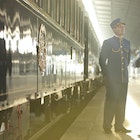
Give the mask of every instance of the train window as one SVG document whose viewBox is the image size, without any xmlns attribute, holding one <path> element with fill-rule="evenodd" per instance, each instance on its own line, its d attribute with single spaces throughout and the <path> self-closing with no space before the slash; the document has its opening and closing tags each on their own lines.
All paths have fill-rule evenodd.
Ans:
<svg viewBox="0 0 140 140">
<path fill-rule="evenodd" d="M 51 14 L 51 0 L 48 0 L 47 12 L 50 16 Z"/>
<path fill-rule="evenodd" d="M 61 0 L 60 5 L 60 12 L 61 10 L 60 15 L 60 24 L 63 28 L 65 24 L 65 9 L 64 8 L 65 4 L 65 0 Z"/>
<path fill-rule="evenodd" d="M 60 0 L 56 0 L 56 20 L 59 24 L 60 22 Z"/>
<path fill-rule="evenodd" d="M 43 9 L 43 11 L 47 12 L 48 14 L 48 0 L 32 0 L 36 5 Z"/>
<path fill-rule="evenodd" d="M 31 0 L 35 3 L 36 3 L 36 0 Z"/>
<path fill-rule="evenodd" d="M 48 0 L 43 0 L 46 2 L 45 7 L 45 9 L 44 9 L 46 13 L 48 10 Z"/>
<path fill-rule="evenodd" d="M 65 30 L 67 30 L 67 26 L 68 24 L 67 23 L 68 19 L 67 21 L 68 17 L 68 4 L 67 6 L 68 1 L 66 0 L 65 0 L 64 11 L 65 15 L 64 13 L 65 18 L 64 16 L 65 23 L 64 21 L 65 25 Z"/>
<path fill-rule="evenodd" d="M 37 4 L 38 5 L 39 5 L 38 2 L 40 0 L 33 0 L 33 2 Z"/>
<path fill-rule="evenodd" d="M 70 12 L 71 2 L 68 0 L 67 0 L 65 9 L 66 13 L 65 17 L 66 21 L 66 29 L 69 33 L 70 31 L 70 16 L 71 18 Z"/>
<path fill-rule="evenodd" d="M 56 3 L 57 0 L 53 0 L 51 1 L 52 5 L 51 3 L 52 9 L 52 16 L 55 21 L 56 21 L 57 13 L 56 14 L 57 10 Z"/>
<path fill-rule="evenodd" d="M 80 37 L 79 38 L 81 43 L 84 43 L 82 42 L 83 40 L 83 22 L 84 22 L 83 17 L 83 13 L 80 8 L 80 32 L 79 30 L 80 34 Z"/>
<path fill-rule="evenodd" d="M 76 38 L 79 42 L 79 6 L 77 0 L 76 3 Z"/>
<path fill-rule="evenodd" d="M 48 0 L 42 0 L 42 6 L 41 6 L 44 11 L 47 12 L 47 6 Z"/>
<path fill-rule="evenodd" d="M 75 24 L 74 22 L 75 26 L 75 31 L 74 29 L 75 33 L 74 31 L 75 37 L 76 39 L 77 37 L 77 19 L 78 15 L 77 17 L 78 10 L 77 12 L 78 2 L 76 0 L 75 5 Z"/>
<path fill-rule="evenodd" d="M 34 1 L 40 8 L 40 2 L 42 1 L 38 0 L 34 0 Z"/>
<path fill-rule="evenodd" d="M 80 43 L 81 39 L 81 25 L 82 23 L 81 16 L 82 14 L 80 6 L 79 8 L 79 38 L 78 39 Z"/>
<path fill-rule="evenodd" d="M 55 8 L 55 1 L 57 0 L 51 0 L 50 3 L 50 15 L 54 20 L 54 14 L 56 9 Z"/>
<path fill-rule="evenodd" d="M 70 10 L 71 14 L 70 21 L 70 33 L 73 35 L 71 36 L 75 36 L 75 0 L 71 0 L 71 5 Z"/>
</svg>

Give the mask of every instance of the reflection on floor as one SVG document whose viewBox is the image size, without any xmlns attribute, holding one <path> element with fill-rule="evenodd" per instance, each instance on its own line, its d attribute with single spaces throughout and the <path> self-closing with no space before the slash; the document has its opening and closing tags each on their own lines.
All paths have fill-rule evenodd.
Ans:
<svg viewBox="0 0 140 140">
<path fill-rule="evenodd" d="M 114 128 L 112 128 L 113 134 L 105 134 L 102 127 L 103 117 L 103 110 L 105 94 L 105 89 L 106 88 L 102 87 L 89 103 L 79 116 L 77 118 L 71 126 L 62 137 L 61 140 L 140 140 L 140 138 L 138 138 L 138 134 L 140 134 L 140 76 L 139 78 L 131 79 L 130 79 L 128 91 L 127 105 L 126 108 L 126 116 L 125 127 L 132 130 L 132 133 L 126 134 L 120 133 L 116 133 L 114 132 Z"/>
<path fill-rule="evenodd" d="M 132 131 L 132 133 L 128 134 L 136 140 L 140 139 L 140 138 L 137 137 L 138 134 L 140 134 L 140 77 L 138 77 L 134 79 L 130 79 L 129 85 L 128 96 L 127 100 L 126 113 L 126 124 Z"/>
</svg>

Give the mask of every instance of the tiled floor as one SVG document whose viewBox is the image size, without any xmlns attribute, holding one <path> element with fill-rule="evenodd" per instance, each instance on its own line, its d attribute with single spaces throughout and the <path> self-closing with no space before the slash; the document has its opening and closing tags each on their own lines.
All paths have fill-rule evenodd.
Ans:
<svg viewBox="0 0 140 140">
<path fill-rule="evenodd" d="M 140 140 L 137 135 L 140 134 L 140 78 L 135 78 L 137 79 L 130 79 L 128 91 L 127 105 L 126 108 L 126 116 L 125 127 L 132 130 L 132 133 L 127 134 L 117 133 L 115 133 L 112 127 L 113 133 L 114 134 L 105 134 L 102 127 L 103 117 L 103 110 L 105 94 L 105 89 L 103 86 L 88 104 L 84 110 L 82 112 L 77 118 L 71 126 L 72 127 L 69 127 L 65 134 L 64 134 L 60 140 Z"/>
</svg>

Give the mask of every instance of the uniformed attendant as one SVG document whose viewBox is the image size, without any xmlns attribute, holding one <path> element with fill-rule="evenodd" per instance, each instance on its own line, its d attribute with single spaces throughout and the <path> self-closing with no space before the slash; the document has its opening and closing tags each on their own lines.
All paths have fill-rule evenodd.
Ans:
<svg viewBox="0 0 140 140">
<path fill-rule="evenodd" d="M 111 24 L 110 25 L 114 33 L 114 36 L 104 41 L 101 50 L 99 61 L 104 79 L 105 80 L 106 92 L 106 96 L 104 108 L 104 115 L 103 126 L 105 133 L 111 133 L 112 123 L 114 117 L 115 119 L 115 125 L 114 123 L 115 132 L 122 132 L 127 133 L 132 131 L 126 129 L 123 125 L 125 118 L 125 112 L 126 102 L 128 83 L 128 67 L 130 60 L 130 42 L 126 39 L 123 37 L 125 30 L 125 23 L 122 22 L 120 18 L 116 18 L 118 19 L 113 20 Z"/>
</svg>

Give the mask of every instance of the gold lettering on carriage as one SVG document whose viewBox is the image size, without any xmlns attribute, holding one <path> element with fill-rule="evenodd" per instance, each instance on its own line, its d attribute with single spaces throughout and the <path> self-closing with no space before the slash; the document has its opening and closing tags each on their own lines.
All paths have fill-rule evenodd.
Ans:
<svg viewBox="0 0 140 140">
<path fill-rule="evenodd" d="M 41 24 L 39 31 L 38 42 L 38 55 L 37 53 L 38 57 L 38 64 L 42 77 L 44 75 L 46 67 L 46 30 L 45 25 Z"/>
</svg>

